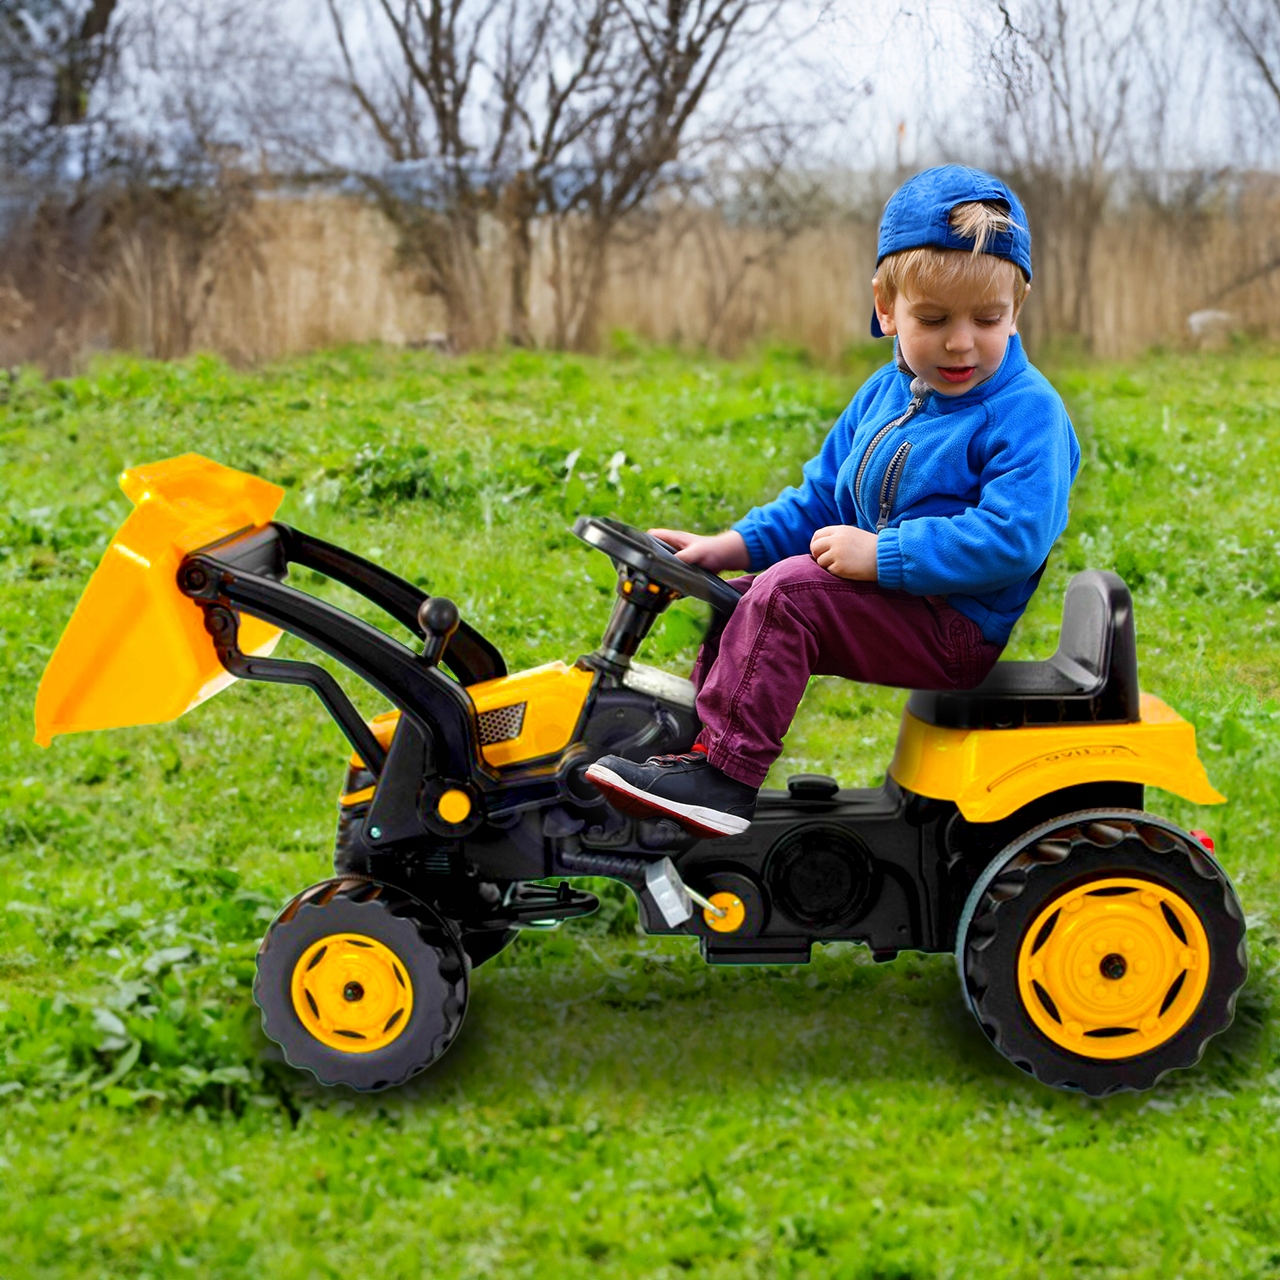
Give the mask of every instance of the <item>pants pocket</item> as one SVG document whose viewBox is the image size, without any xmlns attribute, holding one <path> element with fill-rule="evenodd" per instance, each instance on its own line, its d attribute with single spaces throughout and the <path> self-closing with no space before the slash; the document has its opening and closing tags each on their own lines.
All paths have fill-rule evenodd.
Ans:
<svg viewBox="0 0 1280 1280">
<path fill-rule="evenodd" d="M 983 681 L 1003 650 L 1003 646 L 986 641 L 976 623 L 952 608 L 952 616 L 949 631 L 958 677 L 956 687 L 963 689 L 973 688 Z"/>
</svg>

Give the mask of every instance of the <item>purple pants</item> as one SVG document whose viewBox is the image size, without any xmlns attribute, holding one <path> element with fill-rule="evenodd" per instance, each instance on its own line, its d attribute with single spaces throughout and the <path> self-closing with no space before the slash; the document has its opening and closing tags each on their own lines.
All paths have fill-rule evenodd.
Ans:
<svg viewBox="0 0 1280 1280">
<path fill-rule="evenodd" d="M 785 559 L 759 574 L 729 580 L 743 595 L 743 600 L 718 632 L 715 625 L 701 648 L 691 677 L 698 689 L 697 708 L 703 727 L 698 739 L 713 766 L 748 786 L 760 786 L 776 758 L 811 675 L 835 675 L 864 682 L 910 688 L 941 690 L 972 688 L 984 679 L 1004 647 L 984 640 L 978 625 L 937 598 L 882 588 L 877 582 L 843 580 L 824 569 L 808 554 Z"/>
</svg>

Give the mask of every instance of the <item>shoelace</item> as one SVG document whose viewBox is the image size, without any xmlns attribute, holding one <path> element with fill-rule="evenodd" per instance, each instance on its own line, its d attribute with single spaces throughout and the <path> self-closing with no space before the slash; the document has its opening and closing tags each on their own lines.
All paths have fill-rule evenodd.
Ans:
<svg viewBox="0 0 1280 1280">
<path fill-rule="evenodd" d="M 661 754 L 650 758 L 650 762 L 664 767 L 706 759 L 706 752 L 692 751 L 690 752 Z"/>
</svg>

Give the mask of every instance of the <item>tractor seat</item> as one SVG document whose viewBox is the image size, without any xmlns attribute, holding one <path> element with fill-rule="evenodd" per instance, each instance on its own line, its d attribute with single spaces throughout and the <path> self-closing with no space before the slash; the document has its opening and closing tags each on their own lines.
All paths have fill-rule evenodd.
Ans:
<svg viewBox="0 0 1280 1280">
<path fill-rule="evenodd" d="M 951 728 L 1012 728 L 1020 726 L 1086 722 L 1135 722 L 1140 720 L 1136 646 L 1131 594 L 1120 576 L 1107 571 L 1089 570 L 1074 575 L 1066 590 L 1058 648 L 1047 661 L 999 661 L 980 686 L 965 691 L 913 691 L 906 709 L 924 723 Z"/>
</svg>

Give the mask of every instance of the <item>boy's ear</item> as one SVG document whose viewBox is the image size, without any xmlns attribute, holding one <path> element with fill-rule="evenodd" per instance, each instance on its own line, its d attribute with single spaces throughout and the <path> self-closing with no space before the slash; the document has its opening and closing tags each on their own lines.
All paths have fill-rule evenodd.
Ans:
<svg viewBox="0 0 1280 1280">
<path fill-rule="evenodd" d="M 885 336 L 896 336 L 896 324 L 894 318 L 894 310 L 892 306 L 886 308 L 884 304 L 878 277 L 873 277 L 872 283 L 874 306 L 881 329 Z"/>
<path fill-rule="evenodd" d="M 1015 311 L 1010 329 L 1011 334 L 1018 333 L 1017 322 L 1027 297 L 1031 291 L 1032 285 L 1028 282 L 1025 287 L 1022 300 L 1018 305 Z"/>
</svg>

